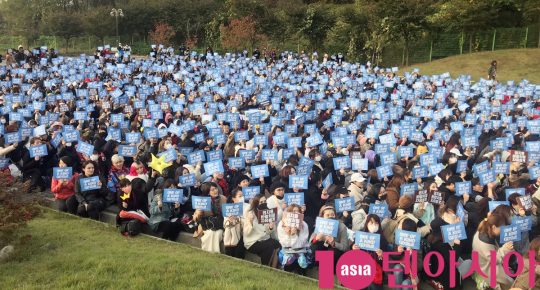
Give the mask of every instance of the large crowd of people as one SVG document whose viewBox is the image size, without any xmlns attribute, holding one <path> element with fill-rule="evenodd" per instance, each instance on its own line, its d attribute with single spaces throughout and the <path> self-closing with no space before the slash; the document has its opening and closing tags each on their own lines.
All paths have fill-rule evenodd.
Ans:
<svg viewBox="0 0 540 290">
<path fill-rule="evenodd" d="M 222 244 L 226 254 L 243 259 L 247 251 L 260 256 L 262 264 L 301 274 L 315 265 L 314 251 L 333 251 L 335 259 L 350 249 L 364 249 L 378 262 L 372 289 L 382 289 L 390 276 L 382 268 L 383 252 L 399 252 L 398 260 L 413 248 L 423 256 L 438 251 L 445 260 L 430 259 L 431 274 L 445 266 L 439 277 L 429 278 L 419 262 L 418 277 L 414 277 L 408 263 L 397 264 L 392 273 L 393 284 L 416 284 L 423 279 L 437 289 L 460 289 L 471 267 L 472 253 L 478 253 L 479 272 L 472 275 L 479 289 L 488 289 L 490 279 L 496 279 L 496 289 L 527 288 L 528 274 L 535 275 L 536 289 L 540 289 L 540 266 L 525 270 L 515 279 L 503 271 L 503 255 L 514 250 L 530 259 L 529 250 L 540 256 L 538 216 L 540 204 L 540 87 L 525 80 L 518 83 L 481 79 L 475 83 L 469 76 L 452 77 L 448 74 L 425 76 L 416 70 L 398 75 L 398 68 L 387 69 L 347 62 L 343 57 L 289 52 L 267 54 L 196 52 L 184 48 L 180 54 L 158 44 L 146 58 L 131 58 L 128 47 L 110 53 L 110 46 L 100 47 L 93 56 L 64 57 L 46 48 L 9 50 L 0 71 L 0 168 L 12 176 L 29 182 L 33 190 L 53 192 L 59 210 L 98 220 L 101 211 L 111 206 L 118 207 L 117 223 L 122 235 L 137 235 L 145 223 L 165 239 L 176 240 L 180 231 L 192 233 L 206 251 L 219 252 Z M 452 250 L 461 264 L 458 272 L 449 268 Z M 496 264 L 491 263 L 491 251 L 497 251 Z M 511 259 L 510 268 L 518 269 L 518 262 Z M 159 158 L 167 166 L 154 166 Z M 366 236 L 375 241 L 370 248 Z"/>
</svg>

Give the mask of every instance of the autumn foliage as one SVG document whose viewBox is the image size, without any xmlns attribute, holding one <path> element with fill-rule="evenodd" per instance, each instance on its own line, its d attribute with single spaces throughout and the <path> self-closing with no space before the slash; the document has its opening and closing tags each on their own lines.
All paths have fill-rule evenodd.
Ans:
<svg viewBox="0 0 540 290">
<path fill-rule="evenodd" d="M 175 37 L 176 33 L 174 28 L 170 25 L 166 23 L 160 22 L 162 23 L 157 23 L 152 31 L 150 31 L 149 36 L 150 40 L 155 44 L 171 45 L 172 43 L 172 39 Z"/>
<path fill-rule="evenodd" d="M 223 47 L 227 49 L 242 50 L 246 48 L 250 48 L 252 50 L 259 43 L 266 40 L 266 36 L 257 32 L 257 22 L 250 16 L 231 20 L 227 25 L 221 24 L 220 29 L 221 43 Z"/>
</svg>

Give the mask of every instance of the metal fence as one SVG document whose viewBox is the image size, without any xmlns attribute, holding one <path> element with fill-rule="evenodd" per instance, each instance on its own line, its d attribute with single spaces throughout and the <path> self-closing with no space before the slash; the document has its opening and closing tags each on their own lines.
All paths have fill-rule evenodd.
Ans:
<svg viewBox="0 0 540 290">
<path fill-rule="evenodd" d="M 540 47 L 540 26 L 530 26 L 521 28 L 498 28 L 490 31 L 455 33 L 441 33 L 420 39 L 410 44 L 408 61 L 409 65 L 426 62 L 450 56 L 475 52 L 505 49 Z M 116 44 L 116 36 L 110 36 L 100 39 L 94 36 L 87 36 L 75 37 L 68 40 L 53 36 L 42 36 L 37 39 L 30 40 L 19 36 L 5 36 L 0 36 L 0 51 L 4 51 L 9 48 L 16 48 L 19 44 L 28 47 L 35 47 L 46 46 L 59 49 L 61 53 L 66 54 L 92 53 L 96 47 L 106 44 Z M 405 52 L 403 43 L 397 43 L 386 48 L 383 52 L 382 65 L 389 66 L 402 66 L 405 62 Z M 143 55 L 148 54 L 150 44 L 146 37 L 134 35 L 128 36 L 120 36 L 120 42 L 131 46 L 134 54 Z M 299 44 L 295 47 L 281 47 L 279 49 L 302 50 L 304 46 Z M 205 50 L 201 46 L 200 51 Z"/>
<path fill-rule="evenodd" d="M 409 64 L 422 63 L 450 56 L 483 51 L 491 51 L 503 49 L 526 48 L 540 48 L 540 26 L 531 26 L 520 28 L 499 28 L 491 31 L 456 33 L 446 33 L 435 35 L 421 39 L 411 44 L 409 50 Z M 405 54 L 404 45 L 401 43 L 384 49 L 382 58 L 383 64 L 389 66 L 405 64 Z"/>
</svg>

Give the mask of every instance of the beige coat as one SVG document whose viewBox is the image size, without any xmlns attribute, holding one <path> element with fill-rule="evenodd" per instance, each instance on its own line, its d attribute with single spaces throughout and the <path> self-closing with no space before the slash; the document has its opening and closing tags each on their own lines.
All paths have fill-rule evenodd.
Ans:
<svg viewBox="0 0 540 290">
<path fill-rule="evenodd" d="M 478 231 L 474 236 L 473 241 L 473 251 L 476 251 L 478 253 L 479 265 L 482 272 L 486 274 L 489 277 L 487 278 L 480 277 L 489 284 L 490 278 L 490 271 L 491 261 L 490 259 L 491 255 L 491 251 L 496 251 L 496 270 L 497 276 L 496 278 L 497 282 L 497 286 L 494 290 L 505 289 L 509 289 L 513 282 L 514 282 L 512 278 L 505 274 L 502 264 L 503 264 L 503 259 L 506 254 L 511 252 L 502 247 L 499 247 L 496 243 L 494 244 L 489 243 L 479 237 Z"/>
</svg>

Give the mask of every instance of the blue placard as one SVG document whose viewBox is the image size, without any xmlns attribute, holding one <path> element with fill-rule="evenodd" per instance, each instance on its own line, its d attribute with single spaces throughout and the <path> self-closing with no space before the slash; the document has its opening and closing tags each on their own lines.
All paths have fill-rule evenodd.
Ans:
<svg viewBox="0 0 540 290">
<path fill-rule="evenodd" d="M 491 212 L 497 207 L 500 205 L 508 205 L 509 207 L 510 203 L 507 201 L 489 201 L 488 204 L 489 212 Z"/>
<path fill-rule="evenodd" d="M 353 158 L 351 161 L 352 170 L 357 171 L 367 171 L 368 169 L 369 162 L 367 158 Z"/>
<path fill-rule="evenodd" d="M 355 244 L 362 250 L 372 251 L 376 251 L 380 249 L 380 234 L 363 232 L 362 231 L 359 231 L 355 232 Z"/>
<path fill-rule="evenodd" d="M 420 233 L 408 231 L 397 229 L 395 232 L 395 244 L 403 247 L 411 249 L 418 250 L 420 249 L 420 243 L 421 237 Z"/>
<path fill-rule="evenodd" d="M 327 174 L 327 175 L 322 182 L 322 184 L 323 188 L 328 189 L 333 183 L 333 178 L 331 173 Z"/>
<path fill-rule="evenodd" d="M 517 193 L 521 196 L 524 196 L 525 194 L 525 188 L 506 188 L 505 191 L 506 200 L 508 200 L 508 198 L 511 194 L 516 193 Z"/>
<path fill-rule="evenodd" d="M 53 170 L 53 177 L 58 180 L 68 180 L 72 178 L 72 167 L 54 167 Z"/>
<path fill-rule="evenodd" d="M 79 139 L 79 132 L 77 131 L 64 131 L 62 134 L 64 141 L 69 143 L 72 142 L 77 142 Z"/>
<path fill-rule="evenodd" d="M 224 203 L 226 204 L 222 204 L 222 214 L 224 217 L 228 217 L 232 216 L 241 217 L 243 214 L 243 203 Z"/>
<path fill-rule="evenodd" d="M 468 168 L 468 161 L 466 160 L 458 160 L 457 162 L 456 173 L 460 173 L 466 171 Z"/>
<path fill-rule="evenodd" d="M 77 147 L 76 151 L 80 153 L 87 155 L 85 156 L 90 156 L 93 154 L 94 150 L 94 146 L 90 144 L 83 141 L 79 141 L 77 145 Z"/>
<path fill-rule="evenodd" d="M 290 175 L 289 178 L 289 188 L 306 189 L 308 189 L 308 175 Z"/>
<path fill-rule="evenodd" d="M 462 182 L 456 182 L 455 185 L 455 194 L 458 196 L 463 196 L 464 194 L 468 194 L 470 195 L 472 191 L 472 185 L 470 181 L 466 181 Z"/>
<path fill-rule="evenodd" d="M 207 196 L 192 196 L 192 208 L 195 210 L 211 211 L 211 197 Z"/>
<path fill-rule="evenodd" d="M 29 151 L 30 155 L 31 158 L 38 157 L 42 157 L 48 155 L 47 146 L 44 144 L 40 144 L 42 145 L 33 146 L 29 147 Z"/>
<path fill-rule="evenodd" d="M 132 143 L 137 144 L 139 143 L 141 138 L 141 134 L 137 132 L 133 132 L 135 133 L 126 133 L 125 135 L 126 143 L 130 144 Z"/>
<path fill-rule="evenodd" d="M 79 179 L 81 191 L 83 191 L 96 190 L 101 188 L 100 184 L 100 180 L 98 176 L 92 176 L 94 177 L 83 178 Z"/>
<path fill-rule="evenodd" d="M 393 174 L 392 165 L 383 165 L 378 167 L 377 166 L 376 170 L 379 178 L 382 179 L 385 177 L 392 176 Z"/>
<path fill-rule="evenodd" d="M 349 157 L 347 156 L 343 156 L 341 157 L 337 157 L 333 158 L 333 162 L 334 168 L 335 170 L 346 169 L 350 169 L 351 167 L 351 161 Z"/>
<path fill-rule="evenodd" d="M 345 197 L 347 198 L 343 198 L 335 199 L 335 208 L 337 213 L 347 211 L 349 212 L 354 211 L 355 207 L 355 202 L 354 197 Z"/>
<path fill-rule="evenodd" d="M 198 150 L 187 154 L 188 163 L 192 165 L 196 165 L 199 162 L 205 162 L 206 160 L 205 155 L 203 150 Z"/>
<path fill-rule="evenodd" d="M 135 146 L 120 145 L 118 148 L 118 155 L 125 157 L 132 157 L 136 156 L 137 152 L 137 147 Z"/>
<path fill-rule="evenodd" d="M 302 206 L 305 204 L 304 199 L 304 193 L 302 192 L 293 192 L 291 193 L 285 193 L 284 198 L 286 205 L 296 204 L 300 206 Z"/>
<path fill-rule="evenodd" d="M 489 183 L 494 182 L 496 177 L 493 171 L 494 170 L 490 170 L 486 172 L 484 172 L 478 175 L 479 179 L 481 185 L 486 185 Z"/>
<path fill-rule="evenodd" d="M 195 186 L 196 182 L 196 178 L 195 174 L 185 174 L 187 175 L 183 175 L 179 176 L 179 182 L 181 185 L 181 187 L 186 187 Z"/>
<path fill-rule="evenodd" d="M 441 226 L 441 230 L 443 237 L 444 242 L 447 243 L 452 243 L 456 240 L 463 240 L 467 239 L 467 237 L 465 227 L 463 222 L 459 222 L 459 223 Z"/>
<path fill-rule="evenodd" d="M 334 237 L 337 237 L 339 226 L 339 221 L 335 219 L 328 219 L 320 217 L 316 217 L 316 223 L 314 232 Z"/>
<path fill-rule="evenodd" d="M 219 173 L 217 172 L 223 173 L 225 172 L 223 164 L 221 160 L 217 160 L 205 163 L 204 162 L 204 166 L 205 174 L 207 174 L 209 176 L 214 174 L 215 173 Z"/>
<path fill-rule="evenodd" d="M 19 132 L 14 132 L 12 133 L 8 133 L 4 135 L 5 139 L 5 143 L 7 144 L 11 144 L 21 142 L 22 138 L 21 133 Z"/>
<path fill-rule="evenodd" d="M 407 184 L 402 184 L 400 187 L 400 195 L 409 195 L 413 196 L 415 195 L 417 190 L 418 190 L 418 184 L 416 183 L 405 183 Z"/>
<path fill-rule="evenodd" d="M 267 164 L 263 164 L 261 165 L 251 166 L 251 172 L 253 179 L 257 179 L 261 177 L 268 177 L 269 175 L 269 169 Z"/>
<path fill-rule="evenodd" d="M 171 188 L 167 188 L 163 190 L 163 202 L 166 203 L 182 203 L 184 202 L 184 198 L 183 191 L 182 189 Z"/>
<path fill-rule="evenodd" d="M 274 149 L 263 149 L 261 152 L 261 159 L 264 160 L 268 160 L 277 161 L 278 159 L 278 151 Z"/>
<path fill-rule="evenodd" d="M 239 157 L 230 157 L 228 160 L 228 162 L 229 168 L 234 169 L 241 169 L 245 168 L 245 161 L 243 158 Z"/>
<path fill-rule="evenodd" d="M 175 148 L 169 148 L 169 149 L 165 151 L 158 154 L 158 158 L 159 157 L 165 156 L 164 161 L 168 163 L 169 162 L 175 161 L 178 157 L 178 154 Z"/>
<path fill-rule="evenodd" d="M 246 187 L 242 188 L 242 192 L 245 200 L 248 201 L 255 197 L 256 195 L 260 194 L 260 187 L 258 186 L 248 186 L 250 187 Z"/>
<path fill-rule="evenodd" d="M 500 244 L 502 245 L 508 242 L 513 242 L 520 241 L 521 239 L 521 229 L 519 225 L 511 224 L 512 225 L 505 226 L 501 226 L 500 229 Z"/>
<path fill-rule="evenodd" d="M 517 225 L 523 233 L 531 230 L 532 228 L 532 217 L 530 216 L 513 216 L 512 219 L 512 225 Z"/>
<path fill-rule="evenodd" d="M 389 209 L 387 204 L 385 203 L 375 204 L 373 203 L 369 205 L 368 215 L 369 214 L 374 214 L 380 217 L 382 221 L 385 217 L 389 217 L 390 215 Z"/>
</svg>

